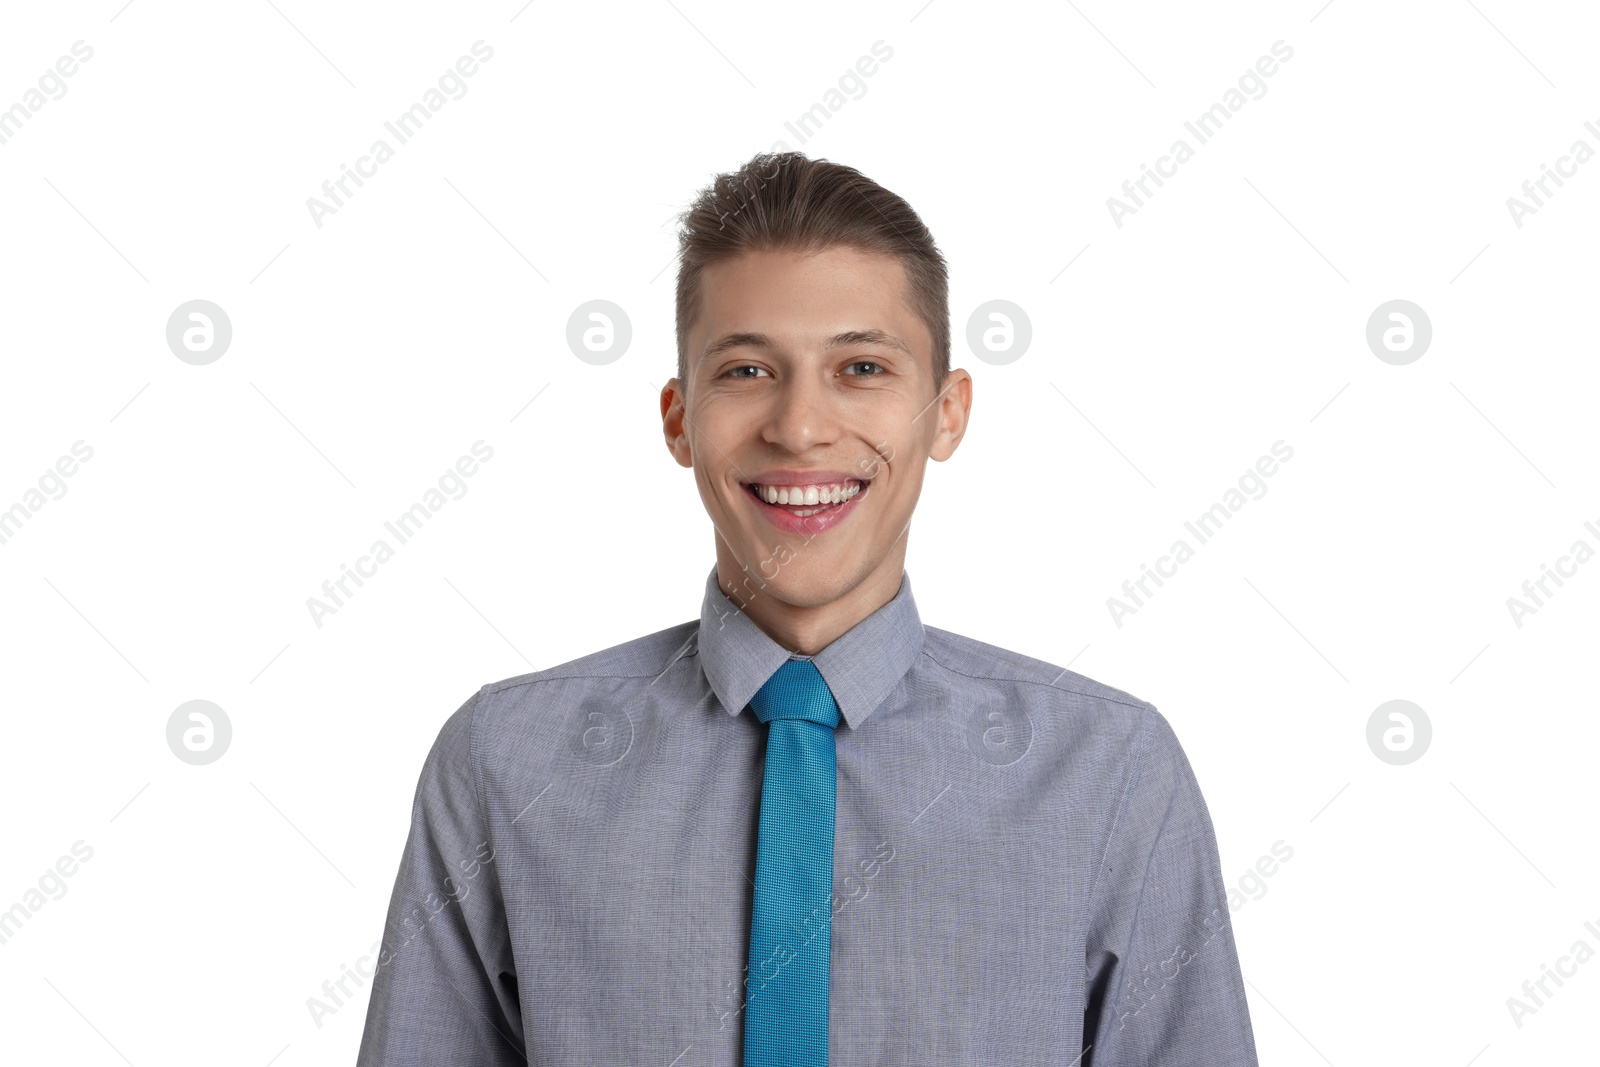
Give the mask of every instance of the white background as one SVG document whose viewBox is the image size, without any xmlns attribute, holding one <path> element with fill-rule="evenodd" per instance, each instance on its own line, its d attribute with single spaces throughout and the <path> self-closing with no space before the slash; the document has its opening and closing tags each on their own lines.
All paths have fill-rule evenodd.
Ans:
<svg viewBox="0 0 1600 1067">
<path fill-rule="evenodd" d="M 1595 13 L 1585 5 L 1475 2 L 1185 5 L 835 4 L 760 10 L 732 3 L 343 5 L 115 1 L 8 8 L 0 38 L 0 109 L 15 104 L 81 39 L 94 55 L 0 147 L 3 390 L 0 394 L 0 509 L 17 504 L 79 439 L 94 453 L 0 548 L 6 758 L 0 910 L 19 902 L 79 839 L 94 852 L 0 949 L 5 1059 L 51 1053 L 72 1064 L 349 1064 L 360 1041 L 367 990 L 316 1025 L 305 1003 L 379 938 L 421 762 L 443 720 L 479 687 L 694 618 L 713 553 L 710 522 L 661 440 L 656 391 L 673 370 L 674 217 L 711 176 L 779 143 L 854 166 L 911 201 L 950 258 L 955 361 L 976 377 L 971 431 L 953 460 L 931 465 L 907 560 L 924 622 L 1046 659 L 1155 702 L 1174 725 L 1203 785 L 1233 886 L 1281 839 L 1294 853 L 1233 916 L 1262 1064 L 1540 1064 L 1592 1057 L 1600 962 L 1587 963 L 1518 1027 L 1505 1002 L 1600 924 L 1593 836 L 1598 562 L 1588 562 L 1518 627 L 1506 602 L 1580 539 L 1600 549 L 1593 324 L 1600 161 L 1587 163 L 1518 227 L 1505 202 L 1600 124 Z M 305 605 L 481 438 L 495 453 L 425 528 L 319 628 Z M 1294 456 L 1141 610 L 1116 625 L 1106 603 L 1282 439 Z M 481 39 L 494 51 L 465 87 L 319 228 L 305 205 Z M 167 317 L 192 298 L 217 302 L 233 323 L 231 347 L 205 367 L 179 361 L 165 343 Z M 1432 320 L 1433 344 L 1415 363 L 1391 366 L 1366 346 L 1367 317 L 1392 298 L 1416 302 Z M 594 367 L 566 347 L 567 316 L 597 297 L 626 309 L 634 341 L 617 362 Z M 222 706 L 234 736 L 219 762 L 191 767 L 167 749 L 167 718 L 192 698 Z M 1434 740 L 1417 762 L 1393 767 L 1367 748 L 1368 716 L 1397 697 L 1426 710 Z M 967 317 L 996 297 L 1026 310 L 1034 339 L 1015 362 L 995 366 L 966 348 Z M 1294 54 L 1208 143 L 1184 130 L 1282 39 Z M 1119 228 L 1106 201 L 1183 136 L 1196 154 Z M 881 39 L 894 54 L 804 143 L 789 128 Z"/>
</svg>

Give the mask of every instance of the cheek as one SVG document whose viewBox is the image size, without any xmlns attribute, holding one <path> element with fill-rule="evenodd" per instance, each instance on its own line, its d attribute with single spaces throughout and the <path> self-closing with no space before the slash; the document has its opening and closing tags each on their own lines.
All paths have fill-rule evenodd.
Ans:
<svg viewBox="0 0 1600 1067">
<path fill-rule="evenodd" d="M 732 494 L 738 490 L 738 486 L 727 486 L 719 481 L 719 473 L 709 468 L 697 465 L 695 469 L 697 486 L 700 498 L 708 508 L 725 511 L 733 511 L 737 505 L 737 500 L 732 499 Z"/>
<path fill-rule="evenodd" d="M 710 397 L 707 402 L 685 411 L 685 425 L 697 462 L 703 462 L 708 466 L 731 466 L 731 457 L 737 455 L 746 443 L 759 437 L 761 423 L 759 413 L 753 410 L 751 405 L 737 405 L 719 402 Z"/>
<path fill-rule="evenodd" d="M 903 423 L 899 433 L 877 438 L 875 448 L 882 463 L 886 465 L 889 473 L 897 483 L 909 481 L 914 477 L 916 464 L 926 461 L 927 443 L 905 432 Z"/>
<path fill-rule="evenodd" d="M 902 451 L 889 465 L 889 493 L 884 496 L 895 508 L 909 512 L 919 500 L 923 484 L 927 457 L 925 453 L 913 454 Z"/>
</svg>

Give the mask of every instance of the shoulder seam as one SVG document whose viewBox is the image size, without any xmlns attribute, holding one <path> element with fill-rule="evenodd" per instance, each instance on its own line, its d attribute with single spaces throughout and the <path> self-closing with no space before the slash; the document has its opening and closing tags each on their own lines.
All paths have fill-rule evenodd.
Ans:
<svg viewBox="0 0 1600 1067">
<path fill-rule="evenodd" d="M 623 673 L 611 671 L 598 671 L 596 672 L 575 672 L 544 676 L 523 678 L 496 683 L 487 683 L 481 691 L 493 695 L 515 688 L 537 685 L 541 683 L 565 680 L 593 678 L 642 678 L 654 676 L 648 672 L 636 673 Z"/>
<path fill-rule="evenodd" d="M 1071 688 L 1026 677 L 1010 678 L 974 673 L 962 670 L 941 660 L 924 645 L 921 652 L 941 668 L 964 677 L 995 682 L 1014 682 L 1035 685 L 1094 699 L 1099 699 L 1140 710 L 1153 710 L 1155 705 L 1137 698 L 1125 699 L 1101 693 L 1090 692 L 1077 688 Z M 1062 674 L 1066 673 L 1067 669 L 1062 667 Z"/>
</svg>

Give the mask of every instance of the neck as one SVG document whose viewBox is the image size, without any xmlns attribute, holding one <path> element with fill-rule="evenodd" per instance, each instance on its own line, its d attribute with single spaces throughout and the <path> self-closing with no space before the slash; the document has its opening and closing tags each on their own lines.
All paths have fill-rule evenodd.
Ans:
<svg viewBox="0 0 1600 1067">
<path fill-rule="evenodd" d="M 793 575 L 787 583 L 781 572 L 771 580 L 763 580 L 760 568 L 742 568 L 720 536 L 717 540 L 717 580 L 720 589 L 762 632 L 793 654 L 814 655 L 894 598 L 901 586 L 905 555 L 904 539 L 897 541 L 892 551 L 866 576 L 824 602 L 812 602 L 815 587 L 806 587 L 811 596 L 801 603 L 784 597 L 795 595 L 789 587 L 796 583 Z"/>
</svg>

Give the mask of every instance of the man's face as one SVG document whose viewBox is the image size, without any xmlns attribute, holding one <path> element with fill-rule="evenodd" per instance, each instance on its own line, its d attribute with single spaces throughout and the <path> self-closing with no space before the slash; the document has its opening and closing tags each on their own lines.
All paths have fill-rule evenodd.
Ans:
<svg viewBox="0 0 1600 1067">
<path fill-rule="evenodd" d="M 909 305 L 904 269 L 895 258 L 836 245 L 819 253 L 755 252 L 710 266 L 703 275 L 702 308 L 687 337 L 688 386 L 674 378 L 661 392 L 668 447 L 681 465 L 693 468 L 700 495 L 716 529 L 720 582 L 738 604 L 756 592 L 795 607 L 818 607 L 842 599 L 864 584 L 887 600 L 899 587 L 907 528 L 920 493 L 926 460 L 952 455 L 965 426 L 971 386 L 965 371 L 953 370 L 936 396 L 931 335 Z"/>
</svg>

